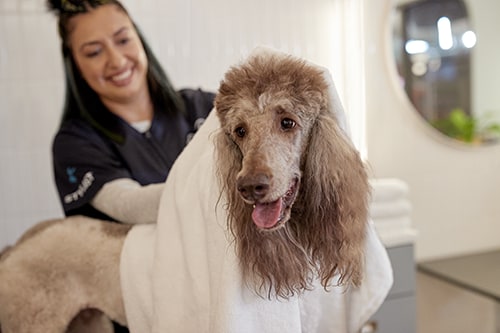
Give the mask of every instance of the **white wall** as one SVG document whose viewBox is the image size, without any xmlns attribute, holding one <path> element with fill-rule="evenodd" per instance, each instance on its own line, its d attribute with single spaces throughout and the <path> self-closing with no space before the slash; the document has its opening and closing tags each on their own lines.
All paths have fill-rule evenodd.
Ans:
<svg viewBox="0 0 500 333">
<path fill-rule="evenodd" d="M 392 0 L 365 1 L 366 7 L 365 23 L 367 58 L 366 68 L 367 124 L 367 138 L 368 158 L 376 177 L 397 177 L 409 183 L 414 210 L 412 216 L 413 222 L 419 233 L 416 245 L 416 256 L 420 260 L 483 250 L 500 246 L 500 206 L 498 197 L 500 193 L 500 146 L 488 147 L 467 147 L 450 142 L 433 131 L 417 116 L 397 82 L 395 71 L 391 61 L 392 56 L 389 41 L 389 16 Z"/>
<path fill-rule="evenodd" d="M 500 13 L 500 1 L 496 0 L 467 0 L 471 22 L 473 28 L 477 36 L 477 43 L 472 53 L 473 109 L 476 115 L 480 117 L 488 117 L 490 112 L 496 113 L 495 121 L 500 122 L 500 95 L 499 91 L 500 83 L 500 67 L 497 60 L 500 59 L 500 48 L 498 42 L 498 34 L 500 30 L 500 22 L 498 19 L 498 13 Z"/>
<path fill-rule="evenodd" d="M 237 62 L 257 45 L 266 45 L 306 57 L 312 61 L 329 66 L 334 60 L 332 36 L 334 32 L 329 32 L 332 23 L 329 19 L 332 15 L 332 0 L 314 0 L 306 2 L 297 0 L 250 1 L 238 0 L 169 0 L 122 0 L 146 35 L 148 40 L 165 66 L 174 83 L 179 87 L 199 85 L 207 89 L 216 89 L 225 71 Z"/>
<path fill-rule="evenodd" d="M 18 1 L 0 0 L 0 248 L 16 239 L 19 234 L 37 220 L 61 216 L 60 209 L 52 179 L 50 160 L 50 142 L 60 115 L 63 95 L 62 67 L 58 53 L 59 46 L 55 37 L 56 31 L 53 18 L 44 13 L 42 6 L 45 1 Z"/>
</svg>

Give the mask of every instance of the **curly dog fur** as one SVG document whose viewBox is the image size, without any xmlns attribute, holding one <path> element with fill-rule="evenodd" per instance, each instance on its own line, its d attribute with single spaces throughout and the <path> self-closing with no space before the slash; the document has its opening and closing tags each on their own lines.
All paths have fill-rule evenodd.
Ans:
<svg viewBox="0 0 500 333">
<path fill-rule="evenodd" d="M 119 270 L 120 255 L 124 240 L 130 226 L 96 220 L 79 216 L 64 219 L 42 222 L 29 229 L 14 246 L 6 249 L 0 257 L 0 333 L 21 333 L 44 332 L 58 333 L 67 332 L 113 332 L 108 317 L 122 324 L 126 324 L 120 281 Z"/>
<path fill-rule="evenodd" d="M 235 237 L 235 246 L 246 281 L 259 293 L 286 298 L 312 287 L 313 280 L 318 278 L 325 289 L 336 283 L 360 283 L 363 260 L 362 245 L 364 240 L 369 188 L 363 163 L 338 124 L 331 109 L 327 83 L 321 70 L 302 61 L 288 56 L 260 55 L 226 73 L 215 101 L 221 128 L 216 141 L 218 172 L 222 193 L 228 201 L 228 224 Z M 63 332 L 84 332 L 77 329 L 89 321 L 95 324 L 86 331 L 102 333 L 111 329 L 108 317 L 121 324 L 126 324 L 119 274 L 120 254 L 129 226 L 80 217 L 44 222 L 33 227 L 13 246 L 0 254 L 0 333 Z"/>
<path fill-rule="evenodd" d="M 339 126 L 332 111 L 328 94 L 328 85 L 321 70 L 293 57 L 267 54 L 255 56 L 242 65 L 227 72 L 215 100 L 217 113 L 221 123 L 221 131 L 218 136 L 217 145 L 220 184 L 227 196 L 229 224 L 233 233 L 244 276 L 261 292 L 271 293 L 273 288 L 278 296 L 285 298 L 310 288 L 313 278 L 318 278 L 326 290 L 336 277 L 334 283 L 360 282 L 363 263 L 363 246 L 368 212 L 369 186 L 364 165 L 357 152 Z M 272 217 L 275 221 L 265 221 Z"/>
</svg>

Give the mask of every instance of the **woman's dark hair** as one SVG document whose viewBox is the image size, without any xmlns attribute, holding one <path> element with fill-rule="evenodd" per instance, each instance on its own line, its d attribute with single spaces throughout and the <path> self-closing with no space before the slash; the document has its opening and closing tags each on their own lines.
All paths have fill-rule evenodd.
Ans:
<svg viewBox="0 0 500 333">
<path fill-rule="evenodd" d="M 103 134 L 115 142 L 122 143 L 124 138 L 116 116 L 106 109 L 96 92 L 92 89 L 83 78 L 72 55 L 68 41 L 69 37 L 69 22 L 72 17 L 103 5 L 114 4 L 130 17 L 124 6 L 118 0 L 48 0 L 48 8 L 58 16 L 58 25 L 63 57 L 66 80 L 66 91 L 65 102 L 61 125 L 70 119 L 79 118 L 84 119 Z M 166 74 L 136 24 L 132 21 L 143 47 L 148 60 L 147 79 L 149 89 L 155 109 L 161 112 L 172 113 L 184 112 L 184 103 L 171 84 Z"/>
</svg>

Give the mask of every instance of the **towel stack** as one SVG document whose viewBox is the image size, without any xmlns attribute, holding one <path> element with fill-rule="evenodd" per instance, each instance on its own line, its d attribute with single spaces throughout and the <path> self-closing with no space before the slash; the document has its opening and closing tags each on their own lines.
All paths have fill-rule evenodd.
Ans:
<svg viewBox="0 0 500 333">
<path fill-rule="evenodd" d="M 370 181 L 372 188 L 372 200 L 370 204 L 370 215 L 383 242 L 387 246 L 394 246 L 403 243 L 413 242 L 417 232 L 412 229 L 411 216 L 412 207 L 408 198 L 409 190 L 408 185 L 400 179 L 390 178 L 374 179 Z"/>
</svg>

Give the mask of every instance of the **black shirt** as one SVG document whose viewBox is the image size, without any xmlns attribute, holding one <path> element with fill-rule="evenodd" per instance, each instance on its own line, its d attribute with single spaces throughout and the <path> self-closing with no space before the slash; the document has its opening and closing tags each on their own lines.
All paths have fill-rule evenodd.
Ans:
<svg viewBox="0 0 500 333">
<path fill-rule="evenodd" d="M 130 178 L 143 185 L 164 182 L 174 162 L 198 127 L 213 107 L 214 94 L 197 90 L 186 89 L 180 92 L 186 107 L 186 114 L 168 115 L 162 112 L 155 112 L 150 129 L 144 133 L 141 133 L 124 121 L 118 118 L 118 122 L 125 139 L 123 143 L 114 142 L 105 136 L 87 122 L 81 119 L 74 119 L 64 123 L 56 135 L 53 142 L 53 164 L 55 181 L 64 211 L 67 216 L 79 214 L 99 218 L 112 219 L 90 206 L 91 201 L 104 184 L 110 181 L 121 178 Z"/>
</svg>

